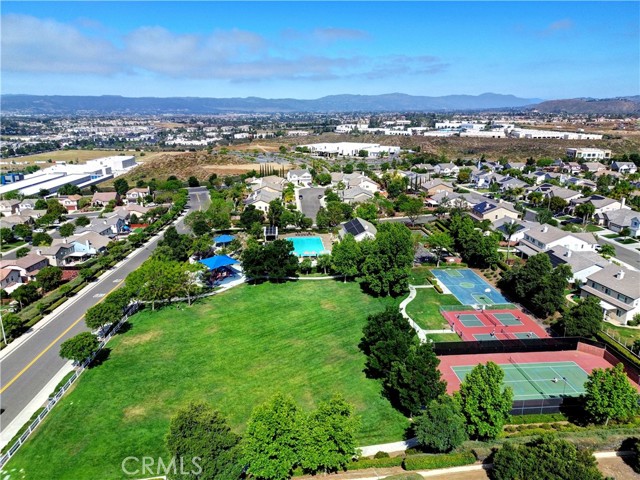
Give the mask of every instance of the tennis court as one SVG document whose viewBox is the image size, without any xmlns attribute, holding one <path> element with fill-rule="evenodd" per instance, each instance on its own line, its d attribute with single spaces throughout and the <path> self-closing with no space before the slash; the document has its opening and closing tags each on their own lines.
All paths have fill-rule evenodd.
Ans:
<svg viewBox="0 0 640 480">
<path fill-rule="evenodd" d="M 459 314 L 457 318 L 460 322 L 460 323 L 466 327 L 481 327 L 485 326 L 484 322 L 475 314 Z"/>
<path fill-rule="evenodd" d="M 507 300 L 495 289 L 474 272 L 469 269 L 434 269 L 432 271 L 436 278 L 464 305 L 491 304 L 506 304 Z"/>
<path fill-rule="evenodd" d="M 499 323 L 505 326 L 509 326 L 522 325 L 522 323 L 513 313 L 508 312 L 506 313 L 494 313 L 492 314 Z"/>
<path fill-rule="evenodd" d="M 509 356 L 509 364 L 499 364 L 505 373 L 504 384 L 512 388 L 514 395 L 514 400 L 523 400 L 553 398 L 567 396 L 574 397 L 585 393 L 584 384 L 588 377 L 587 372 L 574 362 L 567 361 L 559 362 L 529 363 L 517 363 Z M 450 367 L 461 382 L 475 365 L 455 366 Z"/>
</svg>

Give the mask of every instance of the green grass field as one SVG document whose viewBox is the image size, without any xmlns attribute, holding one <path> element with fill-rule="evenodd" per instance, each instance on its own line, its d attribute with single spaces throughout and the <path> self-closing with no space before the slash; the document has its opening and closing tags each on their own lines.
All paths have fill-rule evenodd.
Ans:
<svg viewBox="0 0 640 480">
<path fill-rule="evenodd" d="M 409 283 L 413 285 L 427 285 L 430 283 L 428 278 L 433 278 L 434 276 L 430 269 L 427 267 L 414 267 L 411 271 L 409 279 Z"/>
<path fill-rule="evenodd" d="M 417 289 L 417 293 L 415 299 L 408 304 L 406 310 L 409 316 L 423 329 L 430 330 L 448 328 L 447 323 L 440 313 L 439 308 L 442 305 L 459 305 L 460 303 L 453 295 L 443 294 L 439 294 L 434 288 L 428 288 L 424 289 Z"/>
<path fill-rule="evenodd" d="M 458 342 L 462 341 L 458 335 L 454 333 L 435 333 L 433 334 L 427 334 L 427 338 L 428 338 L 435 342 Z"/>
<path fill-rule="evenodd" d="M 104 363 L 86 372 L 71 393 L 65 397 L 31 439 L 8 464 L 8 471 L 25 470 L 14 478 L 105 479 L 124 478 L 119 466 L 126 456 L 165 456 L 164 439 L 171 415 L 190 400 L 206 400 L 227 417 L 235 431 L 242 432 L 253 408 L 278 392 L 290 393 L 302 408 L 310 409 L 320 400 L 340 391 L 354 406 L 362 422 L 357 439 L 359 446 L 401 440 L 408 421 L 381 396 L 379 383 L 365 378 L 363 371 L 365 357 L 357 348 L 366 316 L 396 302 L 367 296 L 353 283 L 324 281 L 241 286 L 192 306 L 172 306 L 156 312 L 146 310 L 131 318 L 131 330 L 112 339 L 110 356 Z"/>
</svg>

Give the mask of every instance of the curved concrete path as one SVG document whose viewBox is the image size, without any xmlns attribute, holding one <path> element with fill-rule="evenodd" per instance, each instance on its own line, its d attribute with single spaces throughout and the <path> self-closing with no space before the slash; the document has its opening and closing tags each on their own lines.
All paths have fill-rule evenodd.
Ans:
<svg viewBox="0 0 640 480">
<path fill-rule="evenodd" d="M 404 300 L 403 300 L 399 306 L 399 309 L 402 316 L 407 319 L 412 328 L 415 330 L 421 342 L 427 342 L 427 331 L 418 326 L 416 322 L 406 313 L 406 307 L 411 301 L 415 299 L 417 292 L 416 288 L 434 288 L 430 285 L 426 286 L 417 286 L 409 285 L 409 296 Z"/>
</svg>

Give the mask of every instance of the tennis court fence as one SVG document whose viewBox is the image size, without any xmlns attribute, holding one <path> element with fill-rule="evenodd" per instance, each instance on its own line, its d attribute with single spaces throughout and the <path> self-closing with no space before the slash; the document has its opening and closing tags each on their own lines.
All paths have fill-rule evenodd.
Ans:
<svg viewBox="0 0 640 480">
<path fill-rule="evenodd" d="M 515 353 L 557 351 L 577 350 L 579 342 L 594 346 L 598 348 L 605 348 L 605 344 L 581 337 L 559 337 L 557 338 L 534 338 L 485 341 L 445 342 L 437 342 L 433 344 L 435 353 L 439 356 L 454 355 L 470 355 L 500 353 Z"/>
<path fill-rule="evenodd" d="M 555 397 L 553 398 L 534 399 L 522 400 L 514 400 L 512 406 L 511 415 L 546 414 L 563 412 L 566 413 L 580 408 L 580 397 Z"/>
<path fill-rule="evenodd" d="M 485 310 L 513 310 L 518 308 L 515 305 L 510 303 L 504 304 L 493 304 L 471 305 L 441 305 L 439 308 L 440 312 L 468 311 L 477 311 L 481 308 Z"/>
</svg>

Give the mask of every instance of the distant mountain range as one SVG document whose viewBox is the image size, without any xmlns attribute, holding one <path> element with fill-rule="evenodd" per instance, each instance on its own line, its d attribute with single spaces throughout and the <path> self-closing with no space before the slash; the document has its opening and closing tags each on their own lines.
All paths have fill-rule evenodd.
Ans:
<svg viewBox="0 0 640 480">
<path fill-rule="evenodd" d="M 2 111 L 6 113 L 14 112 L 38 114 L 165 114 L 209 114 L 233 112 L 260 113 L 313 112 L 315 113 L 332 112 L 431 111 L 435 112 L 448 111 L 497 109 L 502 108 L 517 108 L 539 103 L 541 99 L 528 99 L 507 95 L 488 93 L 476 96 L 470 95 L 453 95 L 437 97 L 415 96 L 397 93 L 378 95 L 334 95 L 311 100 L 290 99 L 266 99 L 257 97 L 237 98 L 207 98 L 185 97 L 163 98 L 148 97 L 136 98 L 117 96 L 49 96 L 27 95 L 2 95 L 0 99 Z"/>
<path fill-rule="evenodd" d="M 279 113 L 302 112 L 320 113 L 373 112 L 397 112 L 420 111 L 425 112 L 478 111 L 504 109 L 535 110 L 546 113 L 592 113 L 597 114 L 616 113 L 631 114 L 640 112 L 640 97 L 624 97 L 613 99 L 581 99 L 545 101 L 492 93 L 477 95 L 452 95 L 436 97 L 392 93 L 379 95 L 334 95 L 310 100 L 290 99 L 268 99 L 256 97 L 238 98 L 213 98 L 179 97 L 168 98 L 146 97 L 134 98 L 118 96 L 49 96 L 6 94 L 0 96 L 0 107 L 3 113 L 68 115 L 73 114 L 92 114 L 97 115 L 120 114 L 196 114 L 239 113 Z"/>
</svg>

